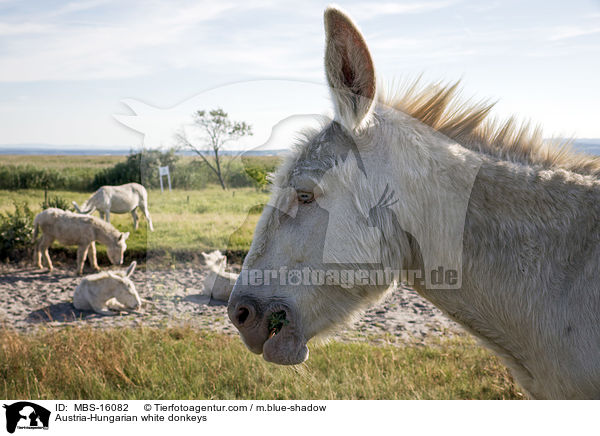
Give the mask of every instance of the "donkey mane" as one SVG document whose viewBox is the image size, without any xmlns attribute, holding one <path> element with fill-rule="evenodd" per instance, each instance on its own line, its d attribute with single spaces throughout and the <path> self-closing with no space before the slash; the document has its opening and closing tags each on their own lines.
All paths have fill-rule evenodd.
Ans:
<svg viewBox="0 0 600 436">
<path fill-rule="evenodd" d="M 434 83 L 423 86 L 418 78 L 407 85 L 403 86 L 389 97 L 384 94 L 379 99 L 380 103 L 401 111 L 429 126 L 467 148 L 503 160 L 553 169 L 562 169 L 583 175 L 600 176 L 600 158 L 574 151 L 572 147 L 572 140 L 553 139 L 548 141 L 543 139 L 540 125 L 532 129 L 529 122 L 518 123 L 514 116 L 504 121 L 488 118 L 495 103 L 484 100 L 474 102 L 460 98 L 459 81 L 450 84 Z"/>
<path fill-rule="evenodd" d="M 121 232 L 109 223 L 103 220 L 96 217 L 90 217 L 93 218 L 93 223 L 95 227 L 101 229 L 108 235 L 110 235 L 116 238 L 120 236 Z"/>
</svg>

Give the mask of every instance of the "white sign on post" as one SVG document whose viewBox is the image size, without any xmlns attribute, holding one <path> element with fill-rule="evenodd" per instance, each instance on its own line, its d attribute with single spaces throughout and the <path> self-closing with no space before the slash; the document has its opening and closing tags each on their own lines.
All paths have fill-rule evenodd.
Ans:
<svg viewBox="0 0 600 436">
<path fill-rule="evenodd" d="M 171 182 L 169 169 L 168 165 L 163 167 L 159 167 L 159 178 L 160 182 L 161 194 L 163 191 L 163 176 L 167 176 L 169 191 L 171 191 Z"/>
</svg>

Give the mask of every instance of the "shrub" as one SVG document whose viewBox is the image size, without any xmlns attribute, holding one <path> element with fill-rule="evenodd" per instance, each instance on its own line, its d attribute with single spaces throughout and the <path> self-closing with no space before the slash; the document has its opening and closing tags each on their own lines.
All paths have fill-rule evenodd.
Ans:
<svg viewBox="0 0 600 436">
<path fill-rule="evenodd" d="M 172 171 L 179 157 L 175 154 L 176 150 L 172 148 L 164 152 L 157 150 L 146 150 L 128 155 L 127 160 L 119 163 L 111 168 L 105 169 L 98 173 L 94 178 L 92 185 L 94 190 L 106 185 L 119 185 L 133 182 L 142 184 L 147 187 L 151 187 L 155 188 L 159 186 L 158 171 L 158 166 L 169 166 Z"/>
<path fill-rule="evenodd" d="M 248 175 L 245 171 L 235 168 L 227 174 L 226 181 L 227 186 L 231 188 L 236 188 L 253 186 L 253 181 Z"/>
<path fill-rule="evenodd" d="M 65 183 L 65 176 L 59 171 L 27 165 L 18 165 L 20 166 L 9 165 L 0 167 L 0 183 L 4 189 L 38 189 L 63 187 Z"/>
<path fill-rule="evenodd" d="M 0 189 L 16 190 L 17 189 L 67 189 L 80 191 L 89 189 L 94 177 L 96 170 L 92 170 L 85 168 L 73 168 L 67 167 L 62 169 L 46 168 L 42 168 L 31 165 L 0 165 Z"/>
<path fill-rule="evenodd" d="M 16 258 L 33 243 L 33 226 L 34 214 L 29 207 L 26 202 L 14 202 L 15 212 L 0 213 L 0 258 L 4 259 L 9 258 Z"/>
<path fill-rule="evenodd" d="M 195 160 L 187 164 L 181 164 L 171 167 L 171 179 L 173 188 L 184 189 L 203 189 L 210 183 L 217 183 L 218 181 L 214 175 L 207 170 L 209 169 L 199 161 Z"/>
<path fill-rule="evenodd" d="M 256 166 L 252 165 L 248 165 L 245 169 L 246 174 L 249 176 L 256 185 L 257 189 L 265 189 L 268 183 L 267 175 L 268 175 L 267 171 L 263 168 Z"/>
<path fill-rule="evenodd" d="M 40 207 L 44 210 L 50 208 L 58 208 L 66 211 L 69 210 L 73 210 L 72 205 L 63 197 L 56 195 L 52 197 L 48 198 L 48 192 L 49 191 L 45 190 L 44 197 L 44 202 L 40 203 Z"/>
</svg>

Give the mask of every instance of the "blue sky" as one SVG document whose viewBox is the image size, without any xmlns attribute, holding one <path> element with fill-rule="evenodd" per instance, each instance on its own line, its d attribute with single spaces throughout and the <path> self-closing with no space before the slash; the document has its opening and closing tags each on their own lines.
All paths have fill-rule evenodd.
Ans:
<svg viewBox="0 0 600 436">
<path fill-rule="evenodd" d="M 267 140 L 273 123 L 292 114 L 321 113 L 329 110 L 322 63 L 324 41 L 322 15 L 328 1 L 285 2 L 266 0 L 225 1 L 141 1 L 85 0 L 77 2 L 0 0 L 0 144 L 37 143 L 138 147 L 143 136 L 117 122 L 112 115 L 133 113 L 121 101 L 139 101 L 157 108 L 176 108 L 179 118 L 188 111 L 219 106 L 254 125 L 256 134 L 246 145 L 255 146 Z M 464 95 L 499 100 L 495 112 L 500 117 L 512 114 L 542 124 L 546 136 L 600 137 L 600 1 L 494 1 L 412 0 L 404 2 L 374 1 L 340 1 L 336 2 L 357 21 L 372 51 L 379 78 L 386 83 L 399 82 L 423 73 L 426 80 L 463 80 Z M 146 145 L 169 145 L 171 121 L 155 143 Z M 167 119 L 172 111 L 158 111 L 149 120 Z"/>
</svg>

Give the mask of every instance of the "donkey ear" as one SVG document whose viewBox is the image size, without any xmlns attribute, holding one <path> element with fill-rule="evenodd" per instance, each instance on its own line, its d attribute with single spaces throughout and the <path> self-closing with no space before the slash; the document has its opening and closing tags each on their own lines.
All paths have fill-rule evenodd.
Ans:
<svg viewBox="0 0 600 436">
<path fill-rule="evenodd" d="M 353 130 L 358 128 L 367 120 L 374 103 L 376 95 L 376 80 L 374 66 L 367 46 L 358 28 L 346 14 L 335 8 L 329 7 L 325 12 L 324 17 L 326 38 L 325 65 L 327 79 L 330 86 L 338 120 L 348 129 Z"/>
<path fill-rule="evenodd" d="M 132 261 L 125 274 L 125 277 L 130 277 L 133 273 L 135 270 L 137 264 L 136 261 Z"/>
<path fill-rule="evenodd" d="M 130 234 L 130 232 L 124 232 L 126 233 L 122 233 L 121 238 L 124 240 L 128 239 L 128 238 Z"/>
</svg>

